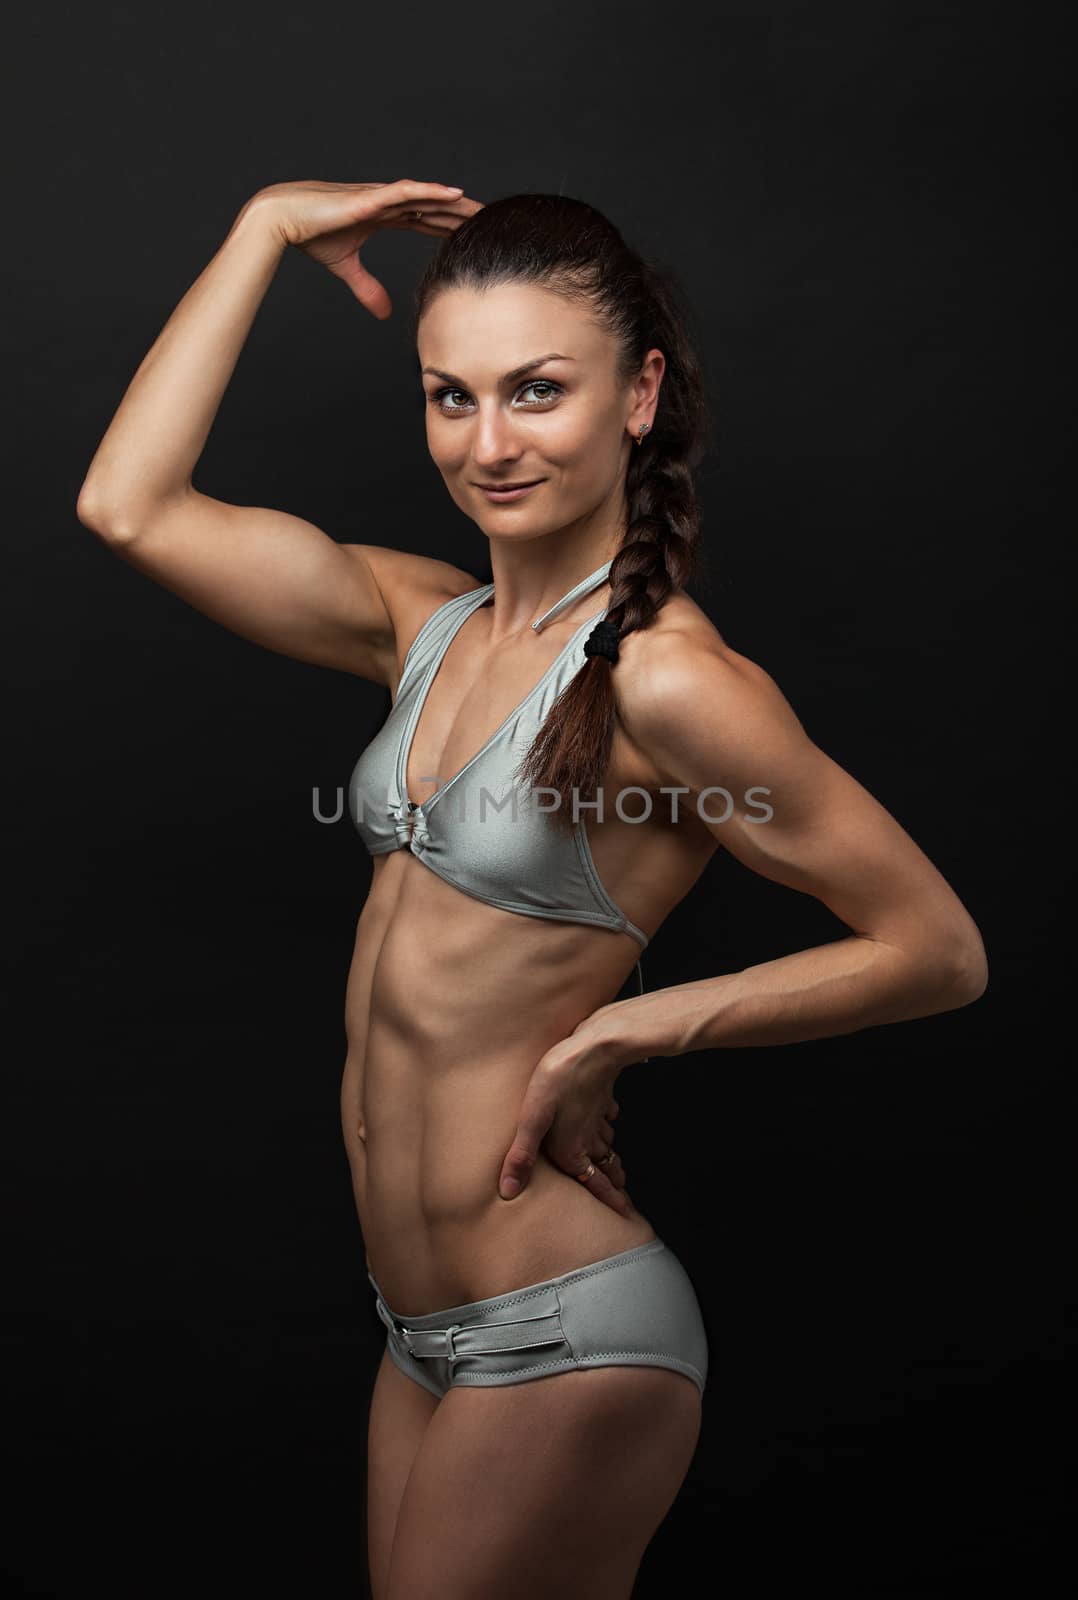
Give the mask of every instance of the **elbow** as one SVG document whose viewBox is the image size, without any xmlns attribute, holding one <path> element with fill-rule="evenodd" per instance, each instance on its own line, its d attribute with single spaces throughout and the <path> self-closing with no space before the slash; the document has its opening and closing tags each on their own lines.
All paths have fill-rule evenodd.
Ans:
<svg viewBox="0 0 1078 1600">
<path fill-rule="evenodd" d="M 972 935 L 963 940 L 956 952 L 952 946 L 946 965 L 948 973 L 947 992 L 951 999 L 951 1009 L 967 1005 L 980 998 L 986 990 L 988 981 L 988 963 L 983 941 L 974 929 Z"/>
<path fill-rule="evenodd" d="M 133 535 L 130 517 L 126 518 L 107 503 L 93 485 L 87 481 L 82 486 L 76 504 L 76 515 L 81 525 L 94 533 L 105 542 L 112 544 L 126 543 Z"/>
</svg>

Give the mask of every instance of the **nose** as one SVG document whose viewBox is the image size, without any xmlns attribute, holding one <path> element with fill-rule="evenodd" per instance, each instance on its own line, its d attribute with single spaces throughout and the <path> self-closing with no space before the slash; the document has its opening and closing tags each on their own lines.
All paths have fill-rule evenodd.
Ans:
<svg viewBox="0 0 1078 1600">
<path fill-rule="evenodd" d="M 472 456 L 477 470 L 476 475 L 482 477 L 488 472 L 519 459 L 521 452 L 513 421 L 499 406 L 493 406 L 485 411 L 481 408 L 475 424 L 475 430 L 472 443 Z"/>
</svg>

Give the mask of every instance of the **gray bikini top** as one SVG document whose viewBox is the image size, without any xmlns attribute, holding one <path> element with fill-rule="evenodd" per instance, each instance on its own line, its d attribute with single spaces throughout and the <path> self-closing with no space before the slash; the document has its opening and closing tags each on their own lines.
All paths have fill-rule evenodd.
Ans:
<svg viewBox="0 0 1078 1600">
<path fill-rule="evenodd" d="M 406 848 L 430 870 L 468 895 L 511 912 L 553 920 L 593 924 L 630 934 L 645 949 L 649 937 L 625 916 L 602 886 L 591 854 L 583 814 L 569 833 L 544 808 L 553 804 L 553 795 L 535 795 L 514 776 L 555 700 L 585 662 L 584 640 L 605 609 L 583 622 L 532 689 L 467 763 L 421 803 L 410 802 L 405 788 L 408 757 L 425 698 L 452 639 L 468 617 L 494 594 L 493 582 L 453 598 L 436 609 L 420 629 L 405 657 L 397 695 L 386 721 L 356 762 L 349 783 L 349 812 L 371 856 Z M 610 560 L 578 583 L 531 626 L 536 631 L 606 579 Z M 636 965 L 639 992 L 645 992 L 639 958 Z"/>
</svg>

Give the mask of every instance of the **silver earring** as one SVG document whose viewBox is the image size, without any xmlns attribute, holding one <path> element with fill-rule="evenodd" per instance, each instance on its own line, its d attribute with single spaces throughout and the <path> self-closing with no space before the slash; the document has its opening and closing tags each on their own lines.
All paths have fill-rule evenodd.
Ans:
<svg viewBox="0 0 1078 1600">
<path fill-rule="evenodd" d="M 640 428 L 637 441 L 638 445 L 642 443 L 645 435 L 649 430 L 649 424 L 643 423 Z"/>
</svg>

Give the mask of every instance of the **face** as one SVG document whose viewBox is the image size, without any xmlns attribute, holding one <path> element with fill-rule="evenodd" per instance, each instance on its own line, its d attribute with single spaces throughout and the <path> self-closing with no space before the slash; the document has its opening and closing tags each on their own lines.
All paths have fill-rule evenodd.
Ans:
<svg viewBox="0 0 1078 1600">
<path fill-rule="evenodd" d="M 616 341 L 596 324 L 589 309 L 534 285 L 504 284 L 481 290 L 455 288 L 439 293 L 420 322 L 417 340 L 425 399 L 428 448 L 456 504 L 490 536 L 529 538 L 622 511 L 627 460 L 642 422 L 653 423 L 664 360 L 661 351 L 650 351 L 640 376 L 625 384 L 616 378 Z M 497 499 L 480 485 L 535 483 L 516 497 Z"/>
</svg>

